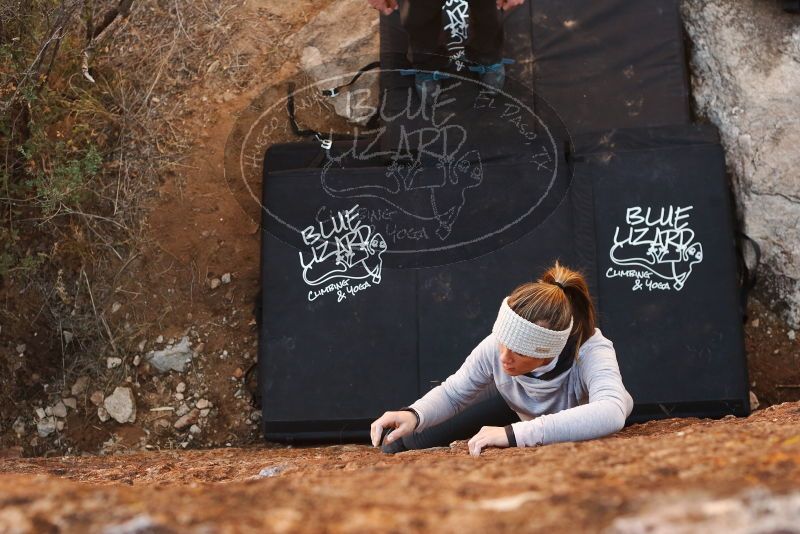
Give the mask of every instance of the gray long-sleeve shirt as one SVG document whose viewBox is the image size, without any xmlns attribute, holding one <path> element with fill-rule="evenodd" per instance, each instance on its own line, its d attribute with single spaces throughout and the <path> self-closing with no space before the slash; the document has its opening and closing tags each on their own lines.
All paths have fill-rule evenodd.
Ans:
<svg viewBox="0 0 800 534">
<path fill-rule="evenodd" d="M 507 403 L 519 416 L 521 421 L 511 425 L 518 447 L 544 445 L 558 442 L 588 440 L 611 434 L 621 429 L 633 406 L 633 399 L 623 385 L 613 344 L 596 328 L 595 333 L 580 347 L 578 355 L 571 368 L 549 381 L 522 375 L 513 377 L 505 374 L 499 359 L 499 343 L 491 333 L 477 345 L 457 371 L 410 406 L 418 412 L 420 420 L 415 432 L 421 431 L 450 418 L 475 401 L 492 382 Z"/>
</svg>

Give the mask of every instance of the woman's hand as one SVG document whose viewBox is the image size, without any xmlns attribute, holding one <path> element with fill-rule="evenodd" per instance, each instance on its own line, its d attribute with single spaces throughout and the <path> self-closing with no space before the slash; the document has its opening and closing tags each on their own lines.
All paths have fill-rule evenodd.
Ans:
<svg viewBox="0 0 800 534">
<path fill-rule="evenodd" d="M 387 435 L 382 445 L 388 444 L 403 436 L 407 435 L 413 432 L 417 424 L 417 419 L 413 412 L 406 411 L 393 411 L 385 413 L 371 424 L 371 437 L 372 445 L 376 447 L 381 444 L 380 442 L 384 429 L 389 428 L 395 428 Z"/>
<path fill-rule="evenodd" d="M 497 9 L 501 9 L 505 11 L 509 11 L 523 5 L 525 0 L 496 0 Z"/>
<path fill-rule="evenodd" d="M 483 448 L 492 446 L 504 448 L 509 447 L 508 439 L 504 427 L 484 426 L 478 433 L 469 440 L 468 445 L 470 454 L 474 456 L 479 456 Z"/>
<path fill-rule="evenodd" d="M 398 5 L 397 0 L 368 0 L 369 5 L 380 12 L 385 15 L 390 15 L 394 10 L 398 9 Z"/>
</svg>

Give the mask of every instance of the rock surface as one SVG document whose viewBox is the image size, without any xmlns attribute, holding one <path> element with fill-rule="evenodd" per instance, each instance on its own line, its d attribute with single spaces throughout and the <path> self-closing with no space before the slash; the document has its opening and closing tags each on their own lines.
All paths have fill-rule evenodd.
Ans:
<svg viewBox="0 0 800 534">
<path fill-rule="evenodd" d="M 379 59 L 379 14 L 362 0 L 336 0 L 323 10 L 290 39 L 290 44 L 301 50 L 300 66 L 313 81 L 319 83 L 319 90 L 330 89 L 348 82 L 361 67 Z M 370 115 L 358 106 L 376 107 L 378 102 L 378 78 L 375 72 L 365 75 L 339 95 L 329 99 L 337 114 L 358 123 L 364 122 Z M 353 96 L 348 99 L 348 92 Z"/>
<path fill-rule="evenodd" d="M 738 209 L 744 220 L 745 232 L 759 243 L 763 252 L 762 266 L 767 278 L 763 277 L 774 306 L 783 309 L 784 318 L 794 326 L 800 326 L 800 171 L 800 24 L 797 16 L 783 12 L 779 2 L 711 0 L 684 0 L 682 7 L 684 21 L 692 46 L 691 66 L 693 94 L 698 112 L 708 117 L 720 130 L 729 169 L 732 173 Z"/>
<path fill-rule="evenodd" d="M 453 532 L 614 532 L 618 533 L 707 532 L 796 532 L 800 481 L 800 401 L 768 407 L 746 418 L 661 420 L 631 426 L 614 435 L 601 439 L 525 449 L 488 449 L 479 457 L 469 456 L 465 440 L 447 447 L 389 455 L 367 445 L 226 448 L 198 451 L 182 450 L 85 457 L 5 458 L 0 464 L 0 532 Z"/>
</svg>

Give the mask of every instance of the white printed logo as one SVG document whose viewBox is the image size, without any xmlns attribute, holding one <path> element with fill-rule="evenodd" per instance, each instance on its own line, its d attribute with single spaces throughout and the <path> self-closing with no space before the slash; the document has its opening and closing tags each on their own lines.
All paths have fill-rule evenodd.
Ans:
<svg viewBox="0 0 800 534">
<path fill-rule="evenodd" d="M 465 50 L 464 46 L 467 39 L 469 11 L 469 5 L 467 0 L 449 0 L 442 6 L 448 21 L 444 29 L 450 34 L 450 41 L 446 44 L 451 58 L 454 61 L 457 71 L 461 71 L 464 66 Z"/>
<path fill-rule="evenodd" d="M 703 260 L 703 246 L 695 240 L 695 233 L 689 226 L 690 213 L 694 206 L 670 207 L 654 208 L 631 207 L 626 210 L 626 228 L 617 227 L 614 236 L 614 243 L 609 252 L 611 261 L 617 266 L 629 269 L 620 269 L 611 266 L 606 272 L 606 278 L 625 277 L 634 279 L 633 290 L 640 290 L 645 287 L 649 290 L 682 290 L 694 266 Z"/>
<path fill-rule="evenodd" d="M 308 300 L 312 301 L 324 294 L 337 291 L 337 303 L 356 293 L 379 283 L 381 279 L 382 255 L 387 249 L 386 242 L 380 233 L 376 233 L 371 226 L 359 221 L 358 204 L 349 209 L 336 213 L 327 220 L 307 227 L 301 233 L 304 243 L 311 247 L 310 258 L 305 258 L 303 252 L 299 252 L 304 281 L 311 286 L 325 286 L 308 292 Z M 349 283 L 353 280 L 364 280 L 354 286 Z"/>
</svg>

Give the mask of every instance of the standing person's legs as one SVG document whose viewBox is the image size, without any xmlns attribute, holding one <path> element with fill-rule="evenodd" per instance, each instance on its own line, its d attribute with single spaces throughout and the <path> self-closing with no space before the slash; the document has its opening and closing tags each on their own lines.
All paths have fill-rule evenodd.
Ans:
<svg viewBox="0 0 800 534">
<path fill-rule="evenodd" d="M 476 402 L 455 416 L 435 426 L 426 429 L 421 432 L 407 435 L 387 446 L 382 446 L 382 451 L 388 453 L 394 453 L 406 450 L 421 449 L 439 446 L 448 446 L 452 441 L 469 439 L 477 433 L 482 426 L 505 426 L 520 420 L 518 415 L 510 408 L 492 383 L 480 395 Z"/>
<path fill-rule="evenodd" d="M 434 70 L 441 69 L 447 64 L 447 51 L 441 38 L 442 32 L 442 9 L 444 0 L 403 0 L 400 5 L 400 14 L 401 22 L 409 37 L 410 61 L 415 68 L 426 70 Z"/>
<path fill-rule="evenodd" d="M 484 65 L 496 64 L 501 60 L 504 36 L 502 22 L 502 11 L 496 9 L 496 0 L 469 0 L 470 13 L 469 18 L 469 33 L 465 48 L 466 56 L 468 60 Z"/>
</svg>

